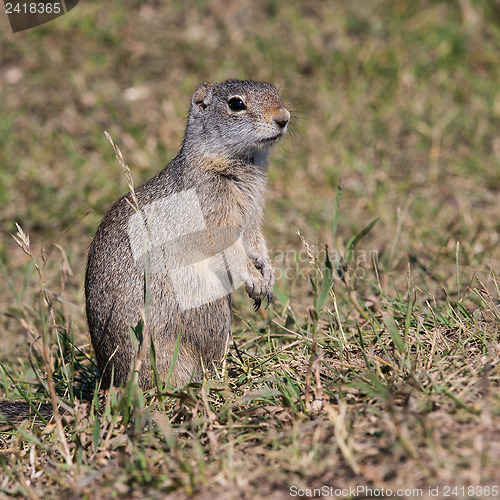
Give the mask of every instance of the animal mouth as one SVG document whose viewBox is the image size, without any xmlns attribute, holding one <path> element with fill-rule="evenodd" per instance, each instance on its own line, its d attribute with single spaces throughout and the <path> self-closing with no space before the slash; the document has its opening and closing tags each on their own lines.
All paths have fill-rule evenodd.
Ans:
<svg viewBox="0 0 500 500">
<path fill-rule="evenodd" d="M 262 143 L 270 143 L 277 142 L 282 136 L 281 132 L 271 137 L 267 138 L 261 140 Z"/>
</svg>

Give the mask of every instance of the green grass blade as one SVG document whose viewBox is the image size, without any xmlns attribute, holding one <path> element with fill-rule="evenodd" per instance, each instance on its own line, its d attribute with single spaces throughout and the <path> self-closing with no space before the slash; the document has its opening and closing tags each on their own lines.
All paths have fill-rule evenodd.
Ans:
<svg viewBox="0 0 500 500">
<path fill-rule="evenodd" d="M 328 247 L 325 247 L 325 262 L 323 270 L 323 278 L 321 288 L 319 293 L 317 297 L 316 304 L 315 308 L 317 312 L 321 311 L 326 301 L 329 296 L 330 289 L 332 285 L 333 281 L 333 268 L 330 260 L 328 251 Z"/>
<path fill-rule="evenodd" d="M 350 238 L 347 244 L 346 249 L 348 253 L 350 250 L 354 250 L 359 241 L 369 233 L 379 219 L 378 217 L 375 219 L 367 226 L 361 231 L 357 234 Z"/>
</svg>

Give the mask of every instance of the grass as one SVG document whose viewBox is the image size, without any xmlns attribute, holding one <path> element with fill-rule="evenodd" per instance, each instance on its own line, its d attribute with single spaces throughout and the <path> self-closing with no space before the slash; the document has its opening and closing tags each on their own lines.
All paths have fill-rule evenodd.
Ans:
<svg viewBox="0 0 500 500">
<path fill-rule="evenodd" d="M 429 488 L 439 488 L 439 498 L 451 487 L 452 498 L 493 498 L 500 474 L 499 319 L 499 233 L 500 20 L 496 3 L 478 0 L 403 2 L 389 1 L 282 3 L 260 0 L 252 4 L 207 2 L 144 5 L 130 0 L 106 5 L 86 1 L 55 22 L 13 36 L 1 16 L 0 211 L 0 322 L 3 334 L 0 374 L 1 400 L 30 402 L 45 419 L 54 401 L 59 403 L 61 416 L 50 422 L 33 418 L 2 427 L 0 435 L 0 488 L 4 495 L 34 498 L 72 495 L 79 498 L 137 497 L 156 498 L 286 498 L 300 489 L 306 498 L 323 485 L 344 491 L 331 496 L 361 498 L 368 488 L 388 489 L 401 498 L 431 498 Z M 234 340 L 226 360 L 208 380 L 177 389 L 166 385 L 143 394 L 132 380 L 126 388 L 100 393 L 84 316 L 82 287 L 86 250 L 99 221 L 114 200 L 127 191 L 127 181 L 103 132 L 107 129 L 124 154 L 137 186 L 173 157 L 181 141 L 190 96 L 199 83 L 232 77 L 274 81 L 292 109 L 292 132 L 273 155 L 264 229 L 278 277 L 272 307 L 256 314 L 242 290 L 235 292 Z"/>
</svg>

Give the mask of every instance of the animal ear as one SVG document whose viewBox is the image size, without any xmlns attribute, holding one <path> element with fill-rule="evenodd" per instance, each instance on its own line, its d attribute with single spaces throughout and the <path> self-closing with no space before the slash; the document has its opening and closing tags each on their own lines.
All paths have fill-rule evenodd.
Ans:
<svg viewBox="0 0 500 500">
<path fill-rule="evenodd" d="M 192 98 L 192 107 L 199 110 L 203 110 L 207 108 L 210 103 L 211 99 L 211 91 L 215 85 L 208 82 L 203 82 L 195 92 Z"/>
</svg>

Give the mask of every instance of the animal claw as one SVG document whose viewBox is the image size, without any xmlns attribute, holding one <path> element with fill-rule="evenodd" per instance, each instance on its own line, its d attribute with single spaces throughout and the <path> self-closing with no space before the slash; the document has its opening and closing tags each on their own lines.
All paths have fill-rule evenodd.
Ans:
<svg viewBox="0 0 500 500">
<path fill-rule="evenodd" d="M 267 305 L 265 307 L 266 311 L 267 310 L 273 298 L 273 294 L 272 291 L 270 291 L 266 293 L 267 301 Z"/>
</svg>

